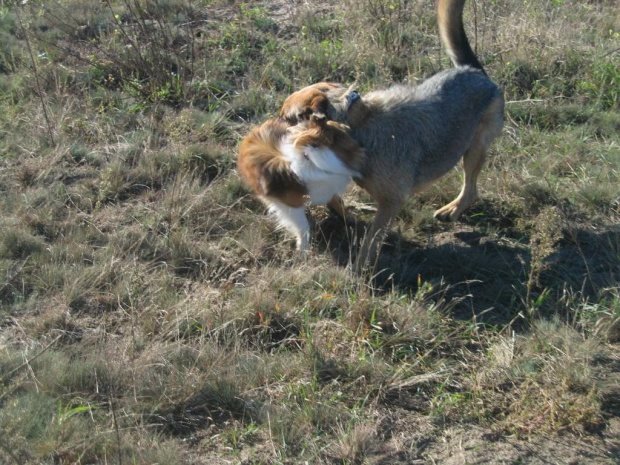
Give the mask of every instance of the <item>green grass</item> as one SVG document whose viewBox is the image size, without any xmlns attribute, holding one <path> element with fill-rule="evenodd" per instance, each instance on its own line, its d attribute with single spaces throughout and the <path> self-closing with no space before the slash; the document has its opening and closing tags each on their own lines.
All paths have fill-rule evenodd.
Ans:
<svg viewBox="0 0 620 465">
<path fill-rule="evenodd" d="M 306 262 L 295 255 L 291 238 L 277 228 L 234 170 L 237 144 L 253 125 L 275 115 L 289 92 L 322 79 L 357 84 L 361 92 L 403 80 L 414 84 L 451 64 L 439 44 L 433 2 L 385 0 L 320 4 L 319 12 L 284 2 L 63 2 L 0 7 L 0 276 L 0 432 L 0 463 L 312 463 L 441 462 L 449 454 L 480 462 L 534 460 L 517 453 L 528 448 L 541 463 L 570 455 L 577 463 L 614 463 L 618 446 L 618 344 L 620 340 L 620 196 L 619 15 L 613 1 L 467 2 L 465 26 L 490 76 L 504 87 L 507 99 L 505 131 L 492 150 L 479 183 L 481 198 L 456 224 L 437 224 L 431 213 L 457 195 L 462 176 L 458 169 L 407 203 L 391 230 L 374 279 L 352 274 L 347 267 L 360 234 L 373 216 L 368 195 L 353 188 L 344 197 L 352 212 L 345 224 L 322 208 L 313 209 L 313 252 Z M 30 39 L 36 63 L 30 57 L 25 37 Z"/>
</svg>

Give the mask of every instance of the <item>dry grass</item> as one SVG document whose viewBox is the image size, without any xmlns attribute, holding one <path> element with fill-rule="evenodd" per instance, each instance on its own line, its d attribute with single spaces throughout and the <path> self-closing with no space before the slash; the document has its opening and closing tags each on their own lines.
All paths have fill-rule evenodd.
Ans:
<svg viewBox="0 0 620 465">
<path fill-rule="evenodd" d="M 467 31 L 490 75 L 505 88 L 507 126 L 480 179 L 481 200 L 457 224 L 435 224 L 431 212 L 455 196 L 461 182 L 457 170 L 406 205 L 386 242 L 375 279 L 352 275 L 347 268 L 358 238 L 372 216 L 368 196 L 354 188 L 345 197 L 352 210 L 346 224 L 320 208 L 313 211 L 313 255 L 302 263 L 295 254 L 289 237 L 277 229 L 234 171 L 236 144 L 252 125 L 274 115 L 288 92 L 317 80 L 356 81 L 361 91 L 398 81 L 417 82 L 450 64 L 439 45 L 432 1 L 372 0 L 319 3 L 317 11 L 285 2 L 145 2 L 123 1 L 92 4 L 66 1 L 19 6 L 24 28 L 18 24 L 16 6 L 0 6 L 0 276 L 0 461 L 10 463 L 386 463 L 545 462 L 569 455 L 578 463 L 615 463 L 620 445 L 618 344 L 620 340 L 620 247 L 618 188 L 620 169 L 619 62 L 620 16 L 612 1 L 584 2 L 578 0 L 467 2 Z M 26 33 L 36 49 L 36 68 L 26 50 Z M 524 457 L 524 444 L 536 452 Z M 51 118 L 46 123 L 41 97 Z"/>
</svg>

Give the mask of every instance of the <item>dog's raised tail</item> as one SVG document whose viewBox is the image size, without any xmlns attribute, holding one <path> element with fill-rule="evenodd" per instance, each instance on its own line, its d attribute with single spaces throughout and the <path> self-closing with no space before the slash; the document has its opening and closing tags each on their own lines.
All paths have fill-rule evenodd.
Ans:
<svg viewBox="0 0 620 465">
<path fill-rule="evenodd" d="M 455 66 L 470 66 L 482 70 L 484 73 L 484 68 L 473 51 L 467 38 L 462 19 L 465 0 L 438 0 L 438 22 L 440 34 L 443 42 L 451 59 Z"/>
</svg>

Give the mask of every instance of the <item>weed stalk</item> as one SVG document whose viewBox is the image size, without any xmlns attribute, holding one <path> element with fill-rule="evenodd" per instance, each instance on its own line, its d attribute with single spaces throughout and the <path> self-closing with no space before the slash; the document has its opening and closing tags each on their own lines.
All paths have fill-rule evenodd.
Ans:
<svg viewBox="0 0 620 465">
<path fill-rule="evenodd" d="M 15 8 L 15 13 L 26 41 L 28 51 L 32 62 L 36 85 L 38 94 L 40 99 L 46 122 L 48 133 L 52 147 L 56 147 L 56 143 L 53 135 L 53 131 L 46 103 L 43 94 L 42 86 L 41 86 L 37 62 L 35 58 L 28 32 L 21 18 L 19 8 Z"/>
</svg>

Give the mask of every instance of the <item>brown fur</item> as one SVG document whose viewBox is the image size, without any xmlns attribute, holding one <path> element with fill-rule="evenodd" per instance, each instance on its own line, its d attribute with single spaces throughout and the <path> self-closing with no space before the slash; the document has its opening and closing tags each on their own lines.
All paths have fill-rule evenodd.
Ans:
<svg viewBox="0 0 620 465">
<path fill-rule="evenodd" d="M 237 164 L 240 173 L 251 188 L 259 197 L 272 197 L 291 207 L 300 207 L 306 203 L 307 188 L 289 168 L 289 164 L 283 157 L 278 147 L 282 139 L 286 136 L 289 125 L 281 120 L 268 120 L 263 125 L 253 128 L 248 136 L 244 138 L 240 146 Z"/>
<path fill-rule="evenodd" d="M 258 197 L 275 211 L 281 224 L 297 236 L 297 245 L 300 250 L 305 250 L 309 241 L 307 221 L 277 206 L 277 201 L 287 207 L 298 209 L 316 199 L 340 190 L 343 184 L 332 184 L 325 180 L 320 182 L 329 184 L 316 184 L 317 180 L 313 177 L 309 185 L 294 172 L 288 159 L 281 151 L 282 143 L 292 144 L 298 156 L 313 160 L 311 148 L 329 148 L 350 171 L 357 172 L 363 167 L 365 160 L 364 152 L 348 134 L 349 127 L 344 124 L 328 120 L 323 116 L 313 114 L 296 126 L 291 126 L 283 119 L 269 120 L 260 126 L 253 128 L 240 144 L 237 163 L 240 174 Z M 343 218 L 346 212 L 340 198 L 336 193 L 326 204 Z M 323 178 L 327 173 L 315 166 L 314 176 L 318 173 L 323 173 L 318 177 Z M 319 197 L 311 198 L 309 188 L 313 188 L 315 193 L 319 191 Z"/>
<path fill-rule="evenodd" d="M 325 114 L 329 101 L 325 93 L 329 91 L 343 88 L 343 86 L 333 83 L 327 83 L 324 82 L 312 85 L 290 95 L 284 102 L 283 107 L 287 111 L 281 111 L 280 117 L 286 120 L 293 125 L 300 121 L 309 119 L 310 115 L 315 115 L 319 116 Z"/>
</svg>

